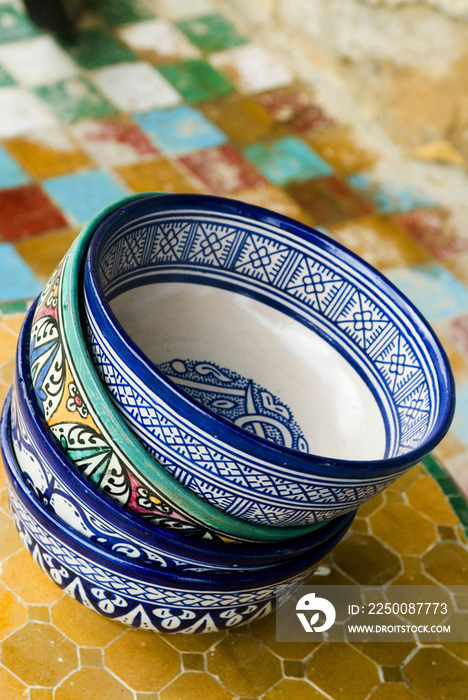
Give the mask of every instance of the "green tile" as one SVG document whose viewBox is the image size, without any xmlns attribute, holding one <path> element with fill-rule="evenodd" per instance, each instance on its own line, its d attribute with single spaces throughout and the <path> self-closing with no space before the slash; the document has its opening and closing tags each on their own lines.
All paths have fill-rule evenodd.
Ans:
<svg viewBox="0 0 468 700">
<path fill-rule="evenodd" d="M 179 21 L 178 26 L 188 37 L 193 43 L 203 51 L 210 53 L 220 51 L 247 43 L 247 38 L 239 34 L 235 26 L 230 22 L 221 14 L 211 14 Z"/>
<path fill-rule="evenodd" d="M 100 68 L 119 63 L 132 61 L 136 60 L 136 56 L 125 46 L 108 33 L 100 30 L 90 30 L 81 33 L 71 38 L 61 39 L 60 42 L 75 60 L 85 68 L 91 70 Z"/>
<path fill-rule="evenodd" d="M 10 86 L 15 84 L 15 80 L 0 66 L 0 87 Z"/>
<path fill-rule="evenodd" d="M 158 66 L 158 69 L 165 77 L 188 102 L 197 102 L 228 94 L 234 90 L 233 86 L 217 71 L 205 61 L 196 59 L 179 62 L 174 64 Z"/>
<path fill-rule="evenodd" d="M 441 467 L 435 458 L 429 453 L 422 461 L 423 466 L 424 466 L 431 476 L 433 476 L 437 481 L 441 478 L 446 478 L 446 474 L 445 470 Z"/>
<path fill-rule="evenodd" d="M 95 88 L 86 80 L 80 77 L 76 77 L 48 86 L 41 86 L 34 90 L 49 106 L 61 122 L 70 122 L 81 119 L 96 117 L 107 116 L 115 113 L 115 110 Z"/>
<path fill-rule="evenodd" d="M 91 0 L 89 4 L 91 9 L 103 19 L 105 23 L 111 26 L 117 26 L 150 19 L 154 16 L 150 11 L 135 0 Z"/>
<path fill-rule="evenodd" d="M 458 496 L 459 492 L 458 488 L 454 481 L 447 475 L 442 478 L 437 478 L 437 482 L 443 491 L 447 496 Z"/>
<path fill-rule="evenodd" d="M 23 300 L 18 301 L 8 301 L 0 303 L 0 314 L 5 316 L 10 315 L 21 313 L 25 313 L 27 311 L 28 305 L 27 301 Z"/>
<path fill-rule="evenodd" d="M 461 523 L 465 526 L 468 526 L 468 505 L 462 494 L 455 496 L 450 496 L 449 501 L 453 509 L 459 518 Z"/>
<path fill-rule="evenodd" d="M 25 14 L 21 13 L 14 7 L 10 5 L 0 5 L 0 44 L 36 36 L 41 32 L 32 24 Z"/>
</svg>

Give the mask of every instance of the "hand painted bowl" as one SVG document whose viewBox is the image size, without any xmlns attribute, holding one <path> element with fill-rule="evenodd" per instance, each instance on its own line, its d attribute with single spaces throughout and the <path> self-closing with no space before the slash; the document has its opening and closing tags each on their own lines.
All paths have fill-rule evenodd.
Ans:
<svg viewBox="0 0 468 700">
<path fill-rule="evenodd" d="M 196 195 L 161 195 L 137 200 L 116 210 L 100 224 L 90 245 L 85 270 L 85 313 L 89 331 L 89 346 L 95 366 L 128 424 L 165 469 L 204 500 L 245 521 L 280 526 L 311 523 L 342 514 L 371 499 L 433 448 L 447 432 L 454 411 L 454 384 L 447 358 L 431 329 L 410 302 L 376 270 L 323 234 L 270 211 L 221 198 Z"/>
<path fill-rule="evenodd" d="M 130 512 L 159 523 L 163 529 L 181 531 L 191 536 L 228 542 L 276 542 L 310 533 L 314 530 L 313 524 L 285 529 L 244 522 L 204 501 L 169 474 L 142 446 L 115 408 L 90 359 L 81 329 L 80 307 L 83 295 L 82 269 L 89 242 L 100 223 L 135 200 L 134 196 L 107 208 L 87 225 L 47 284 L 39 300 L 34 316 L 30 345 L 30 368 L 32 382 L 39 406 L 50 431 L 70 459 L 89 482 L 112 498 Z"/>
<path fill-rule="evenodd" d="M 271 567 L 297 556 L 308 556 L 316 547 L 321 546 L 341 529 L 349 516 L 334 519 L 312 533 L 283 543 L 267 543 L 260 545 L 245 544 L 237 547 L 212 540 L 196 540 L 204 530 L 199 533 L 190 531 L 190 538 L 184 534 L 184 522 L 180 522 L 180 531 L 174 523 L 172 528 L 163 529 L 159 515 L 152 521 L 151 514 L 144 520 L 127 512 L 117 503 L 93 487 L 62 451 L 43 424 L 29 376 L 29 338 L 34 310 L 33 306 L 28 313 L 20 333 L 17 348 L 16 369 L 11 402 L 11 436 L 16 460 L 24 478 L 44 506 L 81 535 L 119 555 L 161 569 L 192 572 L 216 571 L 220 572 L 249 571 Z"/>
<path fill-rule="evenodd" d="M 41 503 L 24 479 L 14 457 L 10 435 L 9 402 L 2 414 L 1 439 L 9 498 L 13 519 L 24 544 L 42 570 L 67 594 L 110 619 L 132 626 L 163 632 L 197 633 L 215 631 L 242 625 L 267 614 L 291 595 L 297 586 L 306 582 L 321 560 L 345 534 L 347 527 L 309 556 L 301 557 L 276 568 L 273 576 L 270 570 L 225 578 L 213 575 L 205 580 L 147 567 L 103 549 L 67 526 Z M 349 515 L 348 527 L 352 519 Z"/>
</svg>

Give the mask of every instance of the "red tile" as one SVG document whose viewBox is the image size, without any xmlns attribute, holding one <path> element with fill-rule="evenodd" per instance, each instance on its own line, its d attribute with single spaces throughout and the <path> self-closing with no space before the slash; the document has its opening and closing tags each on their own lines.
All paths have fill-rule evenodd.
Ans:
<svg viewBox="0 0 468 700">
<path fill-rule="evenodd" d="M 0 233 L 4 241 L 15 241 L 42 233 L 46 231 L 55 230 L 67 227 L 68 223 L 63 215 L 37 184 L 29 185 L 0 191 Z"/>
<path fill-rule="evenodd" d="M 462 314 L 450 320 L 445 331 L 451 341 L 457 349 L 459 349 L 466 357 L 468 354 L 468 314 Z"/>
<path fill-rule="evenodd" d="M 147 135 L 142 132 L 139 127 L 128 119 L 122 117 L 97 120 L 90 120 L 78 123 L 73 128 L 74 133 L 88 152 L 96 161 L 105 165 L 123 165 L 157 155 L 158 151 L 152 143 Z"/>
<path fill-rule="evenodd" d="M 437 259 L 441 260 L 453 257 L 462 253 L 468 252 L 468 238 L 463 237 L 457 232 L 450 219 L 450 213 L 442 208 L 416 210 L 409 213 L 396 215 L 392 217 L 396 224 L 425 247 Z"/>
<path fill-rule="evenodd" d="M 277 121 L 288 124 L 290 131 L 297 133 L 303 133 L 328 127 L 333 126 L 335 122 L 314 100 L 309 94 L 297 88 L 291 88 L 289 89 L 279 90 L 259 97 L 259 102 Z"/>
<path fill-rule="evenodd" d="M 291 183 L 285 187 L 288 192 L 306 211 L 310 213 L 318 225 L 330 226 L 373 213 L 372 207 L 361 199 L 345 182 L 331 175 L 331 177 L 316 179 L 300 182 Z"/>
<path fill-rule="evenodd" d="M 265 180 L 243 156 L 229 144 L 197 152 L 180 158 L 179 161 L 207 187 L 216 195 L 229 194 L 240 190 L 265 184 Z"/>
</svg>

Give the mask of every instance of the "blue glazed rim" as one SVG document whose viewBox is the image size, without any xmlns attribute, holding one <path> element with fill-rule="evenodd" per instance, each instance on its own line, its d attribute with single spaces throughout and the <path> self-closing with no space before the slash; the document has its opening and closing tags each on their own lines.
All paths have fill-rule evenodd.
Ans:
<svg viewBox="0 0 468 700">
<path fill-rule="evenodd" d="M 79 493 L 84 501 L 90 501 L 93 508 L 97 506 L 109 519 L 122 518 L 122 529 L 128 528 L 135 537 L 147 542 L 150 537 L 156 537 L 172 556 L 194 557 L 194 563 L 215 563 L 218 558 L 224 562 L 233 563 L 233 569 L 240 568 L 253 562 L 271 568 L 281 559 L 289 560 L 299 555 L 305 555 L 326 540 L 332 537 L 347 519 L 349 514 L 335 517 L 309 533 L 287 540 L 260 543 L 245 541 L 238 545 L 199 540 L 172 530 L 160 529 L 155 525 L 125 510 L 118 502 L 114 501 L 102 491 L 98 493 L 67 459 L 65 455 L 60 451 L 51 435 L 45 428 L 41 419 L 36 397 L 24 371 L 29 366 L 27 342 L 37 302 L 36 300 L 28 312 L 20 332 L 18 340 L 15 372 L 20 394 L 19 398 L 29 413 L 26 419 L 23 413 L 23 419 L 31 422 L 33 431 L 43 443 L 43 450 L 52 459 L 57 460 L 57 467 L 64 482 Z"/>
<path fill-rule="evenodd" d="M 128 365 L 138 363 L 138 374 L 144 383 L 154 387 L 159 396 L 179 415 L 217 438 L 228 447 L 244 452 L 260 460 L 289 468 L 301 473 L 318 475 L 331 478 L 352 479 L 398 475 L 418 462 L 440 442 L 449 429 L 455 409 L 455 384 L 449 361 L 438 339 L 418 309 L 383 275 L 355 254 L 317 230 L 266 209 L 224 198 L 206 195 L 178 194 L 156 194 L 138 199 L 115 209 L 96 229 L 87 254 L 84 274 L 86 287 L 93 302 L 99 305 L 98 312 L 105 324 L 106 334 Z M 418 337 L 422 341 L 435 369 L 439 385 L 440 408 L 429 438 L 421 445 L 401 455 L 374 460 L 344 460 L 303 453 L 275 444 L 241 429 L 188 396 L 146 356 L 130 338 L 113 313 L 105 296 L 99 278 L 98 263 L 102 248 L 106 246 L 108 235 L 142 215 L 172 210 L 185 210 L 234 215 L 282 230 L 337 257 L 352 268 L 380 293 L 391 300 L 405 319 L 408 336 Z M 327 335 L 314 326 L 314 331 L 318 333 L 355 367 L 365 382 L 361 368 Z M 242 289 L 242 293 L 278 308 L 271 300 L 259 297 Z M 179 281 L 176 273 L 168 273 L 167 281 Z M 183 282 L 190 282 L 190 276 L 183 274 Z M 220 287 L 229 288 L 233 286 L 220 283 Z M 372 385 L 366 382 L 369 389 L 375 394 Z M 201 275 L 197 273 L 192 276 L 199 279 Z M 149 275 L 148 284 L 153 281 Z"/>
<path fill-rule="evenodd" d="M 331 551 L 347 532 L 355 516 L 354 512 L 344 516 L 342 527 L 320 547 L 313 550 L 308 557 L 306 553 L 281 563 L 275 568 L 249 572 L 239 572 L 239 579 L 223 574 L 208 575 L 183 572 L 179 575 L 172 571 L 157 570 L 131 561 L 102 548 L 70 528 L 40 502 L 31 487 L 24 480 L 16 460 L 11 441 L 11 389 L 4 404 L 0 421 L 0 442 L 7 476 L 18 497 L 29 512 L 33 512 L 35 517 L 47 531 L 80 555 L 125 576 L 131 576 L 153 585 L 163 585 L 178 589 L 215 590 L 223 593 L 232 591 L 234 586 L 242 591 L 251 587 L 260 587 L 285 581 L 317 563 Z"/>
</svg>

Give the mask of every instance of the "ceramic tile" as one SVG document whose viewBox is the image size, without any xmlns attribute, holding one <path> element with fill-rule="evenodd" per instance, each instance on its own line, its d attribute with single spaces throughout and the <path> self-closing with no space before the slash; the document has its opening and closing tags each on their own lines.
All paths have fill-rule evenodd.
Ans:
<svg viewBox="0 0 468 700">
<path fill-rule="evenodd" d="M 71 128 L 80 145 L 97 164 L 107 166 L 125 165 L 139 162 L 146 159 L 154 158 L 159 152 L 147 136 L 139 129 L 137 125 L 128 118 L 121 116 L 97 120 L 87 120 L 74 124 Z"/>
<path fill-rule="evenodd" d="M 304 664 L 303 664 L 302 660 L 298 661 L 292 660 L 283 660 L 283 672 L 284 676 L 298 678 L 302 678 L 305 674 Z"/>
<path fill-rule="evenodd" d="M 48 230 L 64 228 L 68 225 L 66 220 L 61 212 L 47 196 L 41 187 L 36 184 L 31 184 L 5 190 L 0 190 L 0 233 L 5 241 L 14 241 L 39 234 Z"/>
<path fill-rule="evenodd" d="M 285 89 L 280 89 L 257 97 L 258 101 L 272 116 L 275 120 L 281 123 L 287 123 L 290 130 L 294 133 L 305 133 L 325 128 L 334 125 L 334 121 L 314 99 L 310 94 L 300 87 L 292 86 Z"/>
<path fill-rule="evenodd" d="M 94 216 L 94 214 L 112 202 L 126 195 L 127 191 L 110 175 L 102 171 L 92 170 L 48 179 L 43 182 L 44 188 L 51 198 L 56 201 L 59 205 L 77 224 L 84 223 Z"/>
<path fill-rule="evenodd" d="M 361 192 L 375 207 L 381 214 L 407 213 L 420 208 L 430 208 L 434 207 L 434 201 L 430 198 L 422 191 L 414 186 L 388 182 L 375 182 L 368 176 L 362 173 L 349 176 L 349 184 L 354 188 Z"/>
<path fill-rule="evenodd" d="M 294 698 L 294 700 L 325 700 L 326 696 L 324 695 L 306 681 L 286 679 L 284 679 L 271 690 L 263 696 L 264 700 L 286 700 L 289 698 Z"/>
<path fill-rule="evenodd" d="M 373 213 L 371 206 L 360 198 L 354 191 L 350 189 L 344 181 L 334 176 L 330 177 L 289 183 L 286 187 L 287 192 L 312 216 L 316 223 L 329 227 L 339 224 L 345 221 L 365 216 Z"/>
<path fill-rule="evenodd" d="M 215 3 L 210 0 L 151 0 L 151 2 L 157 6 L 158 12 L 173 20 L 179 20 L 214 13 L 216 8 Z"/>
<path fill-rule="evenodd" d="M 58 82 L 73 76 L 77 73 L 78 67 L 50 36 L 43 36 L 23 41 L 0 45 L 0 62 L 16 80 L 27 86 L 35 86 Z"/>
<path fill-rule="evenodd" d="M 54 700 L 82 700 L 87 697 L 91 700 L 130 700 L 134 700 L 134 694 L 126 687 L 105 669 L 93 668 L 82 668 L 71 675 L 61 683 L 55 692 Z"/>
<path fill-rule="evenodd" d="M 69 38 L 60 40 L 62 45 L 70 54 L 72 58 L 84 68 L 90 70 L 101 68 L 111 65 L 121 63 L 126 63 L 135 59 L 134 54 L 124 45 L 107 32 L 97 29 L 93 29 L 76 34 Z"/>
<path fill-rule="evenodd" d="M 63 594 L 61 590 L 48 578 L 42 572 L 37 570 L 37 566 L 28 553 L 18 545 L 20 543 L 15 541 L 14 548 L 12 547 L 12 551 L 16 553 L 5 562 L 3 562 L 2 570 L 0 576 L 2 583 L 8 587 L 20 599 L 26 603 L 39 604 L 49 604 L 61 598 Z M 2 559 L 6 557 L 3 550 L 1 554 Z M 9 521 L 13 532 L 13 526 L 11 519 Z"/>
<path fill-rule="evenodd" d="M 0 189 L 10 188 L 25 184 L 27 183 L 29 178 L 23 169 L 16 160 L 12 158 L 2 145 L 0 143 Z"/>
<path fill-rule="evenodd" d="M 167 642 L 174 648 L 181 652 L 205 652 L 226 636 L 226 632 L 212 632 L 199 635 L 172 634 L 167 637 Z"/>
<path fill-rule="evenodd" d="M 173 107 L 182 101 L 181 95 L 161 73 L 154 69 L 150 64 L 142 62 L 122 63 L 104 68 L 93 73 L 92 78 L 97 87 L 116 108 L 125 112 L 143 112 L 159 108 Z"/>
<path fill-rule="evenodd" d="M 32 129 L 43 127 L 52 127 L 56 122 L 55 118 L 47 106 L 40 101 L 35 95 L 19 87 L 2 87 L 0 90 L 0 138 L 7 138 L 14 137 Z"/>
<path fill-rule="evenodd" d="M 30 238 L 17 242 L 14 245 L 17 252 L 33 273 L 35 278 L 44 286 L 55 268 L 62 259 L 78 234 L 79 229 L 64 229 L 59 231 L 52 231 Z"/>
<path fill-rule="evenodd" d="M 369 700 L 421 700 L 421 696 L 416 694 L 405 685 L 401 683 L 385 683 L 385 684 L 376 689 L 369 698 Z"/>
<path fill-rule="evenodd" d="M 138 124 L 153 140 L 162 151 L 170 155 L 177 155 L 221 145 L 227 140 L 225 134 L 209 121 L 205 117 L 202 112 L 186 105 L 182 105 L 168 110 L 156 110 L 143 114 L 135 114 L 134 119 Z"/>
<path fill-rule="evenodd" d="M 381 684 L 377 668 L 373 662 L 351 645 L 343 643 L 335 643 L 333 644 L 323 645 L 316 650 L 306 665 L 307 678 L 334 699 L 347 698 L 351 700 L 364 700 L 373 688 Z"/>
<path fill-rule="evenodd" d="M 468 238 L 457 231 L 450 217 L 450 212 L 441 208 L 417 210 L 406 214 L 398 214 L 393 216 L 393 221 L 427 249 L 436 260 L 442 260 L 468 253 Z"/>
<path fill-rule="evenodd" d="M 293 136 L 287 136 L 277 141 L 269 144 L 258 143 L 252 144 L 244 149 L 244 153 L 266 177 L 269 181 L 278 186 L 283 186 L 292 181 L 300 182 L 315 178 L 323 178 L 332 174 L 332 168 L 302 140 Z"/>
<path fill-rule="evenodd" d="M 201 183 L 195 184 L 177 165 L 177 163 L 165 158 L 120 167 L 116 169 L 120 177 L 126 184 L 131 192 L 136 192 L 155 191 L 189 193 L 198 193 L 202 190 Z"/>
<path fill-rule="evenodd" d="M 36 27 L 31 23 L 26 15 L 21 12 L 12 4 L 4 4 L 0 6 L 0 44 L 19 40 L 35 36 L 39 33 Z"/>
<path fill-rule="evenodd" d="M 149 635 L 146 630 L 128 630 L 120 637 L 109 645 L 105 650 L 105 666 L 123 681 L 138 691 L 147 692 L 158 692 L 178 675 L 180 671 L 180 658 L 178 653 L 166 643 L 161 635 Z M 126 662 L 131 656 L 132 664 Z"/>
<path fill-rule="evenodd" d="M 15 81 L 13 77 L 0 65 L 0 87 L 5 87 L 15 85 Z"/>
<path fill-rule="evenodd" d="M 48 86 L 42 86 L 36 89 L 37 94 L 51 109 L 61 122 L 71 122 L 88 118 L 109 116 L 116 111 L 94 87 L 89 81 L 81 77 L 77 77 Z"/>
<path fill-rule="evenodd" d="M 0 640 L 3 640 L 16 630 L 24 625 L 27 620 L 27 613 L 25 605 L 18 601 L 10 591 L 0 584 Z"/>
<path fill-rule="evenodd" d="M 200 52 L 174 24 L 159 18 L 133 24 L 123 28 L 119 32 L 119 38 L 132 50 L 141 57 L 153 63 L 163 63 L 195 58 L 199 58 Z"/>
<path fill-rule="evenodd" d="M 458 519 L 445 498 L 443 492 L 434 480 L 428 477 L 423 477 L 410 487 L 406 492 L 407 497 L 409 504 L 415 508 L 418 512 L 422 513 L 436 523 L 447 525 L 457 525 Z"/>
<path fill-rule="evenodd" d="M 198 48 L 207 53 L 217 52 L 247 43 L 247 38 L 240 34 L 235 26 L 226 18 L 223 15 L 216 13 L 179 20 L 178 26 Z"/>
<path fill-rule="evenodd" d="M 147 9 L 143 3 L 138 2 L 138 0 L 91 0 L 89 4 L 90 8 L 107 24 L 111 26 L 118 26 L 132 23 L 151 18 L 152 16 L 151 12 Z"/>
<path fill-rule="evenodd" d="M 288 69 L 271 54 L 264 50 L 262 46 L 254 44 L 248 44 L 211 55 L 210 61 L 214 67 L 223 72 L 227 77 L 238 89 L 241 93 L 251 95 L 289 85 L 292 81 L 292 76 Z"/>
<path fill-rule="evenodd" d="M 17 342 L 17 337 L 15 333 L 10 332 L 8 328 L 3 328 L 2 326 L 0 353 L 0 365 L 1 365 L 9 360 L 11 360 L 14 355 Z"/>
<path fill-rule="evenodd" d="M 0 691 L 2 694 L 2 700 L 28 700 L 29 693 L 27 687 L 6 669 L 0 667 Z"/>
<path fill-rule="evenodd" d="M 438 533 L 433 523 L 410 507 L 402 503 L 388 503 L 369 518 L 373 534 L 388 545 L 395 551 L 403 555 L 421 555 L 438 539 Z"/>
<path fill-rule="evenodd" d="M 401 665 L 413 651 L 416 647 L 415 642 L 356 642 L 351 645 L 378 664 L 387 667 L 395 667 Z"/>
<path fill-rule="evenodd" d="M 451 586 L 464 585 L 468 585 L 468 553 L 467 548 L 455 543 L 445 542 L 440 542 L 433 547 L 422 559 L 424 568 L 428 575 L 443 584 Z"/>
<path fill-rule="evenodd" d="M 271 133 L 275 123 L 271 115 L 260 105 L 250 98 L 235 93 L 222 99 L 217 99 L 204 104 L 200 107 L 208 119 L 217 125 L 237 147 L 246 146 L 267 137 Z"/>
<path fill-rule="evenodd" d="M 159 66 L 159 70 L 163 75 L 188 102 L 197 102 L 204 101 L 231 93 L 234 88 L 223 76 L 205 61 L 200 59 L 191 59 L 167 65 L 163 65 Z"/>
<path fill-rule="evenodd" d="M 30 700 L 53 700 L 53 692 L 54 692 L 52 688 L 42 688 L 37 687 L 33 688 L 30 688 Z"/>
<path fill-rule="evenodd" d="M 320 155 L 340 174 L 346 175 L 370 169 L 374 164 L 376 160 L 376 154 L 372 153 L 360 145 L 358 143 L 355 136 L 349 127 L 335 127 L 324 130 L 316 130 L 311 133 L 304 136 L 308 144 Z"/>
<path fill-rule="evenodd" d="M 205 671 L 205 658 L 203 654 L 199 653 L 183 653 L 181 656 L 182 664 L 184 671 Z"/>
<path fill-rule="evenodd" d="M 224 145 L 219 147 L 200 151 L 181 157 L 180 161 L 190 171 L 210 190 L 215 194 L 223 195 L 247 188 L 261 185 L 265 182 L 261 174 L 235 149 L 229 145 Z"/>
<path fill-rule="evenodd" d="M 400 559 L 376 539 L 364 534 L 356 533 L 340 543 L 334 551 L 334 560 L 343 572 L 362 585 L 381 585 L 390 581 L 397 576 L 401 569 Z"/>
<path fill-rule="evenodd" d="M 80 661 L 81 666 L 96 667 L 103 667 L 103 653 L 102 649 L 98 648 L 87 647 L 83 647 L 79 649 Z"/>
<path fill-rule="evenodd" d="M 50 610 L 48 606 L 42 605 L 28 605 L 28 617 L 29 621 L 44 622 L 50 623 Z"/>
<path fill-rule="evenodd" d="M 387 217 L 380 215 L 376 215 L 356 219 L 330 227 L 332 232 L 338 241 L 378 269 L 383 271 L 387 268 L 421 263 L 428 259 L 428 254 L 422 247 L 407 235 Z"/>
<path fill-rule="evenodd" d="M 396 268 L 386 270 L 386 274 L 390 279 L 416 306 L 430 322 L 439 321 L 468 311 L 468 289 L 453 276 L 450 272 L 440 265 L 435 263 L 419 267 Z"/>
<path fill-rule="evenodd" d="M 218 677 L 223 685 L 229 690 L 237 695 L 260 695 L 266 692 L 282 678 L 282 671 L 281 662 L 259 641 L 249 636 L 227 636 L 211 651 L 207 653 L 207 666 L 210 673 Z"/>
<path fill-rule="evenodd" d="M 92 610 L 83 607 L 80 603 L 65 595 L 52 606 L 51 615 L 54 626 L 76 644 L 82 647 L 97 648 L 105 647 L 124 632 L 126 627 L 117 622 L 105 618 Z"/>
<path fill-rule="evenodd" d="M 264 186 L 241 190 L 232 195 L 234 198 L 247 203 L 266 208 L 299 221 L 309 226 L 313 225 L 313 218 L 308 214 L 290 197 L 282 190 L 266 182 Z"/>
<path fill-rule="evenodd" d="M 11 671 L 25 683 L 51 687 L 57 684 L 78 666 L 77 650 L 74 644 L 68 640 L 50 625 L 29 622 L 26 626 L 1 643 L 2 662 L 5 667 Z M 22 648 L 22 654 L 17 653 L 18 648 Z"/>
<path fill-rule="evenodd" d="M 160 692 L 159 696 L 160 700 L 178 700 L 182 698 L 186 700 L 235 700 L 235 696 L 223 687 L 213 678 L 205 673 L 199 673 L 189 672 L 181 675 Z"/>
<path fill-rule="evenodd" d="M 34 130 L 20 136 L 3 141 L 5 147 L 18 164 L 22 165 L 25 170 L 32 178 L 43 179 L 73 172 L 89 165 L 89 160 L 65 132 L 62 127 L 57 125 L 53 128 L 48 127 Z"/>
<path fill-rule="evenodd" d="M 440 697 L 455 698 L 462 697 L 468 684 L 468 666 L 448 653 L 444 648 L 421 648 L 403 669 L 404 676 L 414 690 L 427 700 L 435 700 Z"/>
</svg>

